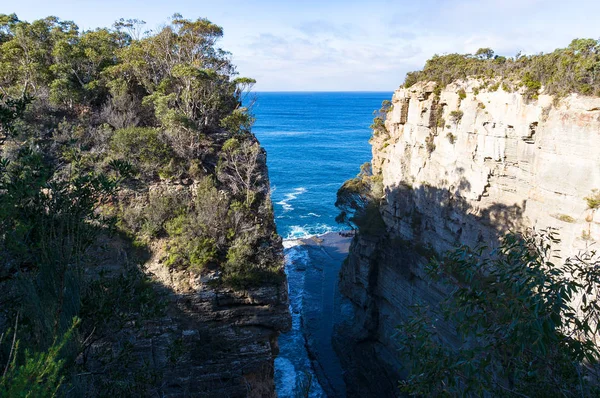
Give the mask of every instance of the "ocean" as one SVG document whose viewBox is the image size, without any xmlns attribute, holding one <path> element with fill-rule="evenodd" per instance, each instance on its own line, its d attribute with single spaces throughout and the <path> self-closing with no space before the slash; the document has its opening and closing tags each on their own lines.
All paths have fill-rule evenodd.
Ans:
<svg viewBox="0 0 600 398">
<path fill-rule="evenodd" d="M 296 238 L 325 233 L 343 228 L 334 221 L 338 213 L 334 205 L 337 190 L 343 182 L 357 175 L 361 164 L 371 160 L 371 149 L 368 141 L 371 134 L 369 127 L 374 117 L 373 111 L 380 108 L 382 101 L 391 98 L 392 92 L 292 92 L 288 93 L 258 92 L 253 110 L 256 120 L 253 131 L 267 151 L 269 172 L 278 233 L 285 239 Z"/>
<path fill-rule="evenodd" d="M 298 239 L 346 229 L 334 221 L 338 211 L 334 205 L 338 188 L 348 179 L 357 175 L 361 164 L 371 160 L 371 148 L 368 142 L 371 132 L 369 127 L 374 116 L 373 112 L 380 107 L 383 100 L 391 99 L 392 92 L 271 92 L 260 92 L 255 94 L 254 104 L 252 110 L 256 119 L 253 131 L 267 152 L 267 161 L 278 233 L 284 238 L 285 253 L 292 321 L 292 330 L 279 336 L 280 353 L 275 361 L 275 378 L 278 395 L 282 398 L 301 396 L 310 384 L 310 398 L 321 398 L 332 396 L 331 389 L 321 385 L 316 377 L 314 357 L 307 352 L 306 328 L 302 324 L 323 305 L 333 305 L 333 294 L 328 295 L 328 303 L 314 301 L 315 287 L 323 270 L 318 268 L 314 256 L 306 247 L 299 245 Z M 339 370 L 338 379 L 343 378 Z"/>
</svg>

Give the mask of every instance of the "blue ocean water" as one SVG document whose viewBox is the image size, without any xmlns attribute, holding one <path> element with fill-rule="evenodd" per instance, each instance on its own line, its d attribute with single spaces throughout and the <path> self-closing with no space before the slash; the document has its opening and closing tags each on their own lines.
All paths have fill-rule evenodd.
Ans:
<svg viewBox="0 0 600 398">
<path fill-rule="evenodd" d="M 267 159 L 278 232 L 284 238 L 297 238 L 341 229 L 334 219 L 338 213 L 334 205 L 337 190 L 343 182 L 357 175 L 361 164 L 371 159 L 371 149 L 368 143 L 371 133 L 369 127 L 373 118 L 373 111 L 380 108 L 382 101 L 391 98 L 392 92 L 257 92 L 253 109 L 256 120 L 253 131 L 267 151 Z"/>
<path fill-rule="evenodd" d="M 315 303 L 308 291 L 309 285 L 318 290 L 318 278 L 323 269 L 313 263 L 310 252 L 295 239 L 344 229 L 334 221 L 338 212 L 334 205 L 337 190 L 343 182 L 357 174 L 361 164 L 371 159 L 371 150 L 368 141 L 371 134 L 369 127 L 373 118 L 373 111 L 381 106 L 382 101 L 391 98 L 391 93 L 378 92 L 314 93 L 257 93 L 253 110 L 256 120 L 253 130 L 267 152 L 267 160 L 278 233 L 286 239 L 284 243 L 292 323 L 292 330 L 280 335 L 278 340 L 280 351 L 275 361 L 275 382 L 279 397 L 286 398 L 304 396 L 306 387 L 310 383 L 309 398 L 323 398 L 336 395 L 318 381 L 314 356 L 308 353 L 304 324 L 309 321 L 311 311 L 319 311 L 319 303 Z M 330 294 L 328 305 L 333 305 L 334 296 Z"/>
</svg>

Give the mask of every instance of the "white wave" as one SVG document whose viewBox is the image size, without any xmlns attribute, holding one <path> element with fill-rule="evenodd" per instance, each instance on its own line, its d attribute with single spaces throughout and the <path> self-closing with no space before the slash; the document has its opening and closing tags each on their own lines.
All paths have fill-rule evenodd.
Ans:
<svg viewBox="0 0 600 398">
<path fill-rule="evenodd" d="M 275 203 L 281 205 L 283 208 L 284 212 L 287 212 L 295 209 L 293 207 L 289 202 L 296 199 L 297 199 L 298 196 L 308 191 L 305 187 L 299 187 L 292 190 L 294 191 L 285 195 L 284 199 Z"/>
<path fill-rule="evenodd" d="M 311 236 L 307 230 L 304 227 L 295 225 L 291 227 L 290 231 L 286 239 L 287 240 L 292 239 L 300 239 L 307 238 Z"/>
<path fill-rule="evenodd" d="M 296 225 L 291 226 L 288 235 L 284 238 L 284 242 L 287 240 L 294 240 L 305 239 L 313 237 L 322 235 L 330 232 L 334 232 L 341 231 L 342 229 L 325 224 L 307 224 L 302 226 Z"/>
<path fill-rule="evenodd" d="M 309 398 L 326 398 L 325 394 L 315 375 L 305 346 L 306 342 L 302 330 L 302 318 L 304 295 L 304 288 L 306 275 L 305 271 L 310 261 L 309 252 L 300 240 L 284 240 L 285 250 L 285 271 L 288 277 L 289 306 L 292 319 L 292 326 L 291 330 L 279 336 L 280 352 L 275 361 L 275 380 L 278 396 L 284 398 L 292 398 L 301 395 L 299 388 L 309 375 L 312 379 Z"/>
<path fill-rule="evenodd" d="M 295 264 L 299 262 L 306 264 L 309 260 L 307 251 L 303 248 L 299 247 L 302 241 L 298 240 L 289 240 L 283 242 L 288 242 L 293 243 L 297 242 L 297 244 L 293 244 L 286 248 L 285 253 L 285 260 L 286 264 Z"/>
<path fill-rule="evenodd" d="M 288 249 L 302 244 L 303 243 L 302 240 L 298 239 L 286 239 L 284 240 L 283 241 L 283 245 L 284 249 Z"/>
<path fill-rule="evenodd" d="M 318 214 L 310 212 L 311 213 L 309 213 L 305 215 L 300 215 L 299 217 L 303 219 L 306 218 L 318 218 L 322 217 Z"/>
</svg>

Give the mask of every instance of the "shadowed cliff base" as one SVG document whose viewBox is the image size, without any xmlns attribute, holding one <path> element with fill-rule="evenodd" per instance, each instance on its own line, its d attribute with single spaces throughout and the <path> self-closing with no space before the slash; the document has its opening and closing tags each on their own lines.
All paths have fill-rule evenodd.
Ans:
<svg viewBox="0 0 600 398">
<path fill-rule="evenodd" d="M 245 397 L 276 397 L 273 379 L 273 360 L 278 351 L 277 335 L 290 328 L 286 282 L 239 291 L 209 283 L 215 276 L 170 270 L 160 261 L 161 253 L 156 247 L 133 245 L 130 239 L 120 234 L 102 234 L 88 252 L 91 263 L 85 265 L 86 278 L 91 279 L 82 302 L 81 323 L 75 330 L 66 359 L 63 386 L 59 391 L 66 396 L 82 396 Z M 16 283 L 10 277 L 0 282 L 0 301 L 11 304 Z M 22 314 L 16 338 L 26 340 L 30 330 Z M 12 319 L 5 319 L 3 313 L 0 321 L 4 324 Z"/>
<path fill-rule="evenodd" d="M 485 243 L 491 248 L 496 247 L 500 237 L 509 231 L 518 231 L 522 226 L 522 214 L 525 203 L 510 205 L 498 203 L 482 209 L 474 208 L 460 194 L 468 189 L 468 182 L 464 179 L 456 189 L 451 190 L 425 185 L 414 187 L 404 185 L 396 186 L 386 191 L 385 198 L 395 203 L 395 207 L 382 215 L 386 227 L 366 234 L 359 234 L 353 239 L 348 259 L 344 264 L 340 273 L 340 291 L 348 300 L 349 315 L 336 325 L 334 337 L 334 346 L 345 370 L 345 378 L 349 397 L 370 396 L 393 397 L 402 396 L 397 383 L 403 378 L 402 365 L 397 353 L 398 346 L 393 332 L 399 324 L 413 314 L 412 305 L 423 304 L 435 308 L 446 294 L 445 288 L 426 279 L 423 266 L 433 257 L 461 244 Z M 451 325 L 441 324 L 442 333 L 452 345 L 453 334 Z M 384 204 L 379 207 L 389 209 Z"/>
</svg>

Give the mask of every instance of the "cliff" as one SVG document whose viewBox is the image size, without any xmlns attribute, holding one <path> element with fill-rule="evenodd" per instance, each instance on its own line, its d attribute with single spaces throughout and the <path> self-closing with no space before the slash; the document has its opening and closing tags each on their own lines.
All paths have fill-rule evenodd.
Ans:
<svg viewBox="0 0 600 398">
<path fill-rule="evenodd" d="M 85 354 L 86 358 L 85 369 L 91 373 L 100 375 L 112 366 L 114 356 L 106 354 L 106 349 L 119 354 L 128 344 L 126 374 L 118 376 L 137 388 L 128 391 L 144 394 L 158 394 L 165 397 L 195 396 L 202 397 L 276 397 L 274 381 L 274 359 L 278 353 L 277 337 L 281 331 L 288 330 L 291 326 L 287 292 L 287 281 L 240 290 L 214 285 L 219 276 L 216 272 L 200 275 L 191 272 L 170 270 L 163 264 L 164 242 L 157 241 L 152 244 L 151 256 L 145 267 L 157 297 L 162 300 L 163 310 L 160 315 L 137 323 L 131 322 L 116 333 L 93 343 Z M 105 391 L 107 381 L 98 375 L 96 380 L 87 380 L 86 395 Z M 105 258 L 104 263 L 119 264 L 119 258 Z M 133 383 L 130 378 L 140 378 Z"/>
<path fill-rule="evenodd" d="M 381 175 L 385 192 L 380 209 L 387 230 L 378 236 L 361 234 L 352 244 L 350 258 L 341 270 L 340 289 L 352 304 L 353 315 L 338 327 L 337 345 L 349 372 L 347 380 L 374 377 L 382 381 L 377 384 L 379 394 L 393 396 L 401 365 L 395 353 L 394 328 L 411 313 L 411 306 L 418 303 L 435 305 L 444 293 L 442 288 L 424 280 L 422 267 L 432 255 L 441 253 L 460 244 L 474 245 L 482 242 L 493 248 L 504 232 L 552 227 L 559 229 L 561 242 L 558 247 L 563 258 L 574 255 L 600 238 L 600 218 L 585 198 L 592 198 L 600 184 L 600 158 L 596 155 L 600 142 L 600 99 L 575 94 L 559 99 L 541 93 L 537 99 L 528 99 L 525 93 L 491 89 L 480 80 L 470 79 L 452 83 L 439 91 L 434 83 L 421 82 L 395 92 L 392 99 L 393 108 L 386 115 L 385 130 L 372 138 L 374 175 Z M 374 361 L 374 355 L 384 359 Z M 451 332 L 445 338 L 452 340 Z"/>
<path fill-rule="evenodd" d="M 0 363 L 7 364 L 0 378 L 0 396 L 146 396 L 275 397 L 273 365 L 279 332 L 291 327 L 281 238 L 276 233 L 265 152 L 251 132 L 253 117 L 242 103 L 255 80 L 238 76 L 229 54 L 216 46 L 224 30 L 203 17 L 191 21 L 176 13 L 167 25 L 140 37 L 130 35 L 144 23 L 137 20 L 122 20 L 110 28 L 82 32 L 74 23 L 51 17 L 29 23 L 13 15 L 0 15 L 0 63 L 0 256 Z M 41 49 L 29 62 L 37 67 L 30 73 L 13 73 L 32 47 Z"/>
<path fill-rule="evenodd" d="M 121 283 L 119 279 L 128 263 L 144 261 L 141 266 L 151 290 L 147 293 L 152 301 L 160 302 L 158 310 L 136 321 L 134 314 L 124 314 L 126 324 L 111 328 L 109 333 L 99 333 L 102 337 L 90 345 L 78 359 L 82 368 L 94 376 L 83 380 L 87 396 L 103 395 L 107 391 L 120 391 L 113 385 L 119 382 L 125 384 L 127 394 L 158 395 L 166 397 L 198 396 L 203 397 L 276 397 L 274 378 L 274 360 L 279 351 L 277 341 L 280 332 L 289 330 L 291 326 L 286 278 L 275 283 L 267 281 L 240 288 L 221 283 L 222 273 L 217 269 L 197 272 L 166 266 L 168 239 L 158 238 L 150 240 L 143 250 L 143 255 L 134 253 L 127 241 L 110 235 L 100 245 L 93 247 L 95 268 L 112 273 L 106 280 L 110 283 Z M 158 191 L 163 198 L 175 192 L 193 192 L 198 186 L 194 183 L 188 186 L 174 181 L 151 185 L 147 191 Z M 274 240 L 273 244 L 278 252 L 278 261 L 283 264 L 281 240 Z M 142 196 L 145 208 L 148 193 L 136 191 L 136 196 Z M 115 359 L 125 362 L 115 365 Z M 112 249 L 107 251 L 103 244 Z"/>
</svg>

